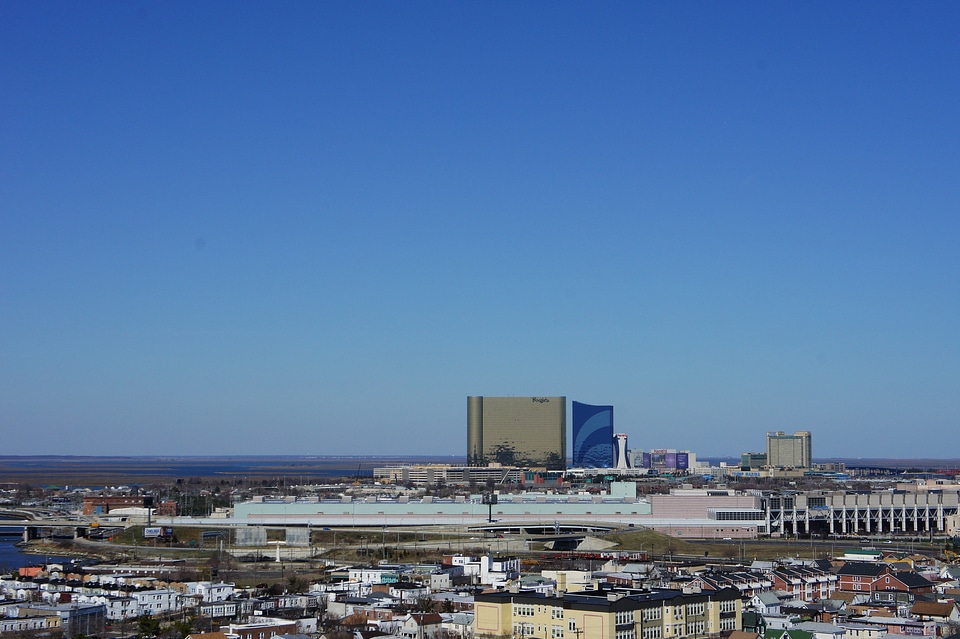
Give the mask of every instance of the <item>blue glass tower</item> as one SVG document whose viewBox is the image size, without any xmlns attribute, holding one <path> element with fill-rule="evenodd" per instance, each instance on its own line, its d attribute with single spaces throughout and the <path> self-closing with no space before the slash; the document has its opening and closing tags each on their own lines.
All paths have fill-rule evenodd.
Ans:
<svg viewBox="0 0 960 639">
<path fill-rule="evenodd" d="M 578 468 L 590 467 L 611 468 L 614 464 L 614 447 L 613 406 L 596 406 L 573 401 L 572 406 L 573 451 L 572 458 L 573 467 Z"/>
</svg>

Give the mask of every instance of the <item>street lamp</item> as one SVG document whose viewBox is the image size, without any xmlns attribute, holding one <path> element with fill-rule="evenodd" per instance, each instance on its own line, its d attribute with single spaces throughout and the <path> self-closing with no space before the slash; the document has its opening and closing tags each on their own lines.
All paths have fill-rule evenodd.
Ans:
<svg viewBox="0 0 960 639">
<path fill-rule="evenodd" d="M 287 541 L 269 541 L 266 543 L 276 545 L 276 556 L 275 563 L 281 563 L 280 545 L 286 545 Z"/>
</svg>

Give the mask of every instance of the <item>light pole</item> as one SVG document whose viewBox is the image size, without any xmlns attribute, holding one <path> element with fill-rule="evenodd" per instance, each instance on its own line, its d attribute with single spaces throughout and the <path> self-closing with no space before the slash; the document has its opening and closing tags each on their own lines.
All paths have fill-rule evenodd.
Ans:
<svg viewBox="0 0 960 639">
<path fill-rule="evenodd" d="M 281 559 L 280 546 L 286 544 L 286 541 L 269 541 L 266 543 L 276 545 L 276 554 L 275 563 L 281 563 Z"/>
</svg>

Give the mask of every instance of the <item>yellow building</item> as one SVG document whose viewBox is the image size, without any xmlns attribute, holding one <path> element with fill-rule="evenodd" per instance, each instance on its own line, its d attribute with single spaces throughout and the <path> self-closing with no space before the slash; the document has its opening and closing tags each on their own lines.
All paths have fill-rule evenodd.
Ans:
<svg viewBox="0 0 960 639">
<path fill-rule="evenodd" d="M 604 589 L 550 596 L 539 593 L 517 593 L 505 591 L 482 593 L 476 596 L 474 612 L 474 634 L 477 639 L 489 638 L 586 639 L 673 639 L 717 636 L 724 630 L 742 630 L 742 604 L 739 591 L 729 588 L 714 592 L 688 594 L 675 590 L 656 590 Z"/>
</svg>

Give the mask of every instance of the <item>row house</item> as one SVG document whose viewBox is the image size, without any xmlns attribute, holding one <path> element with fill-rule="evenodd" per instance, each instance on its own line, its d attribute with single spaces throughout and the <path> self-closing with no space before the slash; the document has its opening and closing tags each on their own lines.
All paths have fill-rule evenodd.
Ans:
<svg viewBox="0 0 960 639">
<path fill-rule="evenodd" d="M 443 620 L 441 624 L 441 632 L 447 637 L 451 639 L 472 639 L 473 633 L 473 621 L 474 617 L 472 613 L 461 613 L 442 614 Z"/>
<path fill-rule="evenodd" d="M 168 582 L 163 582 L 160 578 L 152 576 L 137 575 L 132 573 L 117 573 L 115 574 L 109 574 L 93 575 L 91 579 L 85 579 L 84 583 L 90 585 L 98 585 L 105 588 L 110 587 L 126 588 L 151 589 L 157 588 L 159 583 L 170 583 Z"/>
<path fill-rule="evenodd" d="M 904 617 L 893 617 L 878 615 L 870 615 L 870 622 L 864 623 L 859 618 L 856 622 L 842 621 L 835 624 L 808 622 L 796 624 L 795 629 L 808 631 L 813 634 L 812 639 L 889 639 L 891 634 L 895 634 L 907 636 L 943 636 L 947 634 L 943 626 L 945 622 L 933 623 L 929 620 Z"/>
<path fill-rule="evenodd" d="M 103 606 L 106 618 L 112 620 L 131 620 L 145 614 L 150 615 L 170 613 L 180 609 L 182 603 L 181 596 L 174 590 L 152 590 L 138 592 L 113 594 L 105 593 L 100 594 L 76 592 L 72 593 L 60 593 L 61 601 L 68 597 L 71 602 L 75 602 L 79 604 Z"/>
<path fill-rule="evenodd" d="M 38 587 L 33 581 L 25 580 L 12 576 L 0 576 L 0 593 L 11 597 L 11 593 L 19 589 L 23 589 L 27 588 L 34 589 Z"/>
<path fill-rule="evenodd" d="M 406 614 L 405 609 L 395 605 L 391 607 L 384 602 L 379 604 L 360 607 L 354 606 L 352 614 L 359 615 L 370 621 L 382 624 L 399 618 Z"/>
<path fill-rule="evenodd" d="M 380 600 L 374 597 L 367 598 L 347 598 L 343 601 L 331 602 L 328 607 L 327 614 L 340 619 L 344 619 L 352 616 L 361 618 L 365 621 L 376 622 L 391 621 L 398 613 L 398 606 L 394 598 Z"/>
<path fill-rule="evenodd" d="M 104 605 L 106 618 L 110 620 L 131 620 L 141 616 L 142 612 L 138 601 L 135 597 L 99 594 L 91 595 L 77 594 L 73 599 L 79 603 Z"/>
<path fill-rule="evenodd" d="M 244 612 L 250 611 L 247 614 L 251 614 L 255 612 L 261 614 L 268 613 L 272 613 L 278 609 L 278 602 L 276 598 L 265 596 L 246 600 L 244 603 Z"/>
<path fill-rule="evenodd" d="M 296 610 L 300 610 L 317 607 L 318 598 L 316 595 L 296 593 L 287 593 L 282 595 L 272 596 L 265 596 L 255 599 L 256 604 L 255 609 L 262 612 L 269 611 Z"/>
<path fill-rule="evenodd" d="M 220 629 L 227 635 L 236 635 L 236 639 L 269 639 L 277 635 L 286 634 L 294 634 L 298 632 L 296 622 L 282 622 L 273 621 L 266 623 L 236 624 L 230 624 Z"/>
<path fill-rule="evenodd" d="M 947 623 L 960 624 L 960 612 L 956 602 L 951 600 L 947 602 L 928 602 L 924 601 L 916 602 L 912 607 L 910 611 L 910 615 L 922 621 L 931 620 L 946 624 Z"/>
<path fill-rule="evenodd" d="M 0 634 L 47 630 L 60 628 L 61 623 L 61 619 L 59 615 L 48 615 L 44 616 L 23 617 L 9 618 L 0 618 Z"/>
<path fill-rule="evenodd" d="M 315 634 L 317 631 L 317 621 L 316 617 L 301 617 L 291 621 L 297 626 L 293 635 Z M 283 625 L 288 623 L 292 620 L 282 618 L 260 617 L 256 619 L 256 623 L 261 625 L 266 624 L 274 624 Z M 282 634 L 278 636 L 286 636 Z"/>
<path fill-rule="evenodd" d="M 176 585 L 176 589 L 186 595 L 193 596 L 199 596 L 203 602 L 212 602 L 225 601 L 229 599 L 234 595 L 235 589 L 235 584 L 222 582 L 218 583 L 214 583 L 209 581 L 196 581 L 192 582 L 183 582 Z"/>
<path fill-rule="evenodd" d="M 936 585 L 919 574 L 909 571 L 893 571 L 890 566 L 882 563 L 847 562 L 838 571 L 838 589 L 851 592 L 868 592 L 885 591 L 904 592 L 913 595 L 926 594 L 935 592 Z"/>
<path fill-rule="evenodd" d="M 837 572 L 838 582 L 837 588 L 842 591 L 853 592 L 873 591 L 873 584 L 883 577 L 891 575 L 893 571 L 887 564 L 876 562 L 866 562 L 846 561 Z"/>
<path fill-rule="evenodd" d="M 58 616 L 60 620 L 60 626 L 63 630 L 64 636 L 71 637 L 78 634 L 93 635 L 100 632 L 106 621 L 104 607 L 100 605 L 71 603 L 72 604 L 28 604 L 7 610 L 11 617 L 22 618 L 42 616 Z"/>
<path fill-rule="evenodd" d="M 338 582 L 310 584 L 309 592 L 329 596 L 355 596 L 360 597 L 368 595 L 372 592 L 372 585 L 361 582 L 340 581 Z"/>
<path fill-rule="evenodd" d="M 885 627 L 865 625 L 847 622 L 844 622 L 842 625 L 845 630 L 845 639 L 881 639 L 889 634 Z"/>
<path fill-rule="evenodd" d="M 73 588 L 64 580 L 55 580 L 41 579 L 34 582 L 39 588 L 43 592 L 49 595 L 44 598 L 51 601 L 56 600 L 56 596 L 49 596 L 50 593 L 70 592 Z"/>
<path fill-rule="evenodd" d="M 35 600 L 49 604 L 68 603 L 72 602 L 72 594 L 69 590 L 51 589 L 45 588 L 46 584 L 42 584 L 38 593 L 35 593 Z"/>
<path fill-rule="evenodd" d="M 605 588 L 555 596 L 533 593 L 498 591 L 480 593 L 475 598 L 474 636 L 478 639 L 512 636 L 533 636 L 551 639 L 672 639 L 718 634 L 722 632 L 742 629 L 742 600 L 737 588 L 728 588 L 715 592 L 687 593 L 670 589 L 648 591 Z"/>
<path fill-rule="evenodd" d="M 909 593 L 914 596 L 918 595 L 935 593 L 936 589 L 936 584 L 917 573 L 909 571 L 893 572 L 892 581 L 893 586 L 881 588 L 884 590 L 896 590 Z"/>
<path fill-rule="evenodd" d="M 204 602 L 199 604 L 196 609 L 197 613 L 203 617 L 218 619 L 236 617 L 238 612 L 238 607 L 236 601 L 217 601 L 213 602 Z"/>
<path fill-rule="evenodd" d="M 18 569 L 15 574 L 20 577 L 32 579 L 43 578 L 47 578 L 48 572 L 44 566 L 26 566 Z"/>
<path fill-rule="evenodd" d="M 777 594 L 771 591 L 754 594 L 750 599 L 748 603 L 749 607 L 763 615 L 773 616 L 777 616 L 781 614 L 781 603 Z"/>
<path fill-rule="evenodd" d="M 183 568 L 184 564 L 182 560 L 167 560 L 167 561 L 152 563 L 147 561 L 135 564 L 108 565 L 108 564 L 85 566 L 84 573 L 92 575 L 99 575 L 100 580 L 104 581 L 113 578 L 139 579 L 154 578 L 170 581 L 174 581 L 176 576 Z"/>
<path fill-rule="evenodd" d="M 30 584 L 6 590 L 4 594 L 8 597 L 20 601 L 34 601 L 38 602 L 42 600 L 42 592 L 36 584 Z"/>
<path fill-rule="evenodd" d="M 829 598 L 838 588 L 838 576 L 828 571 L 810 566 L 792 565 L 778 567 L 768 572 L 767 575 L 773 583 L 772 589 L 788 593 L 792 598 L 807 602 L 811 602 Z"/>
<path fill-rule="evenodd" d="M 472 593 L 464 593 L 448 591 L 444 592 L 434 592 L 431 596 L 432 599 L 439 608 L 460 612 L 467 611 L 472 611 L 474 607 L 474 597 Z"/>
<path fill-rule="evenodd" d="M 349 581 L 370 584 L 385 584 L 396 583 L 400 581 L 398 570 L 387 570 L 361 566 L 349 568 Z"/>
<path fill-rule="evenodd" d="M 931 637 L 938 636 L 938 630 L 939 624 L 935 621 L 923 621 L 911 618 L 896 617 L 875 615 L 849 618 L 849 622 L 857 626 L 878 628 L 883 630 L 887 633 L 899 635 L 927 636 Z"/>
<path fill-rule="evenodd" d="M 406 639 L 429 639 L 440 634 L 442 630 L 442 616 L 436 613 L 414 613 L 406 616 L 395 634 Z"/>
<path fill-rule="evenodd" d="M 156 615 L 170 613 L 179 610 L 181 597 L 179 593 L 171 589 L 159 589 L 149 591 L 131 592 L 129 596 L 136 599 L 142 614 Z"/>
<path fill-rule="evenodd" d="M 890 611 L 897 616 L 907 616 L 914 601 L 914 596 L 907 592 L 893 591 L 875 591 L 869 594 L 868 598 L 862 607 L 873 609 L 881 609 Z M 852 606 L 854 610 L 862 606 Z"/>
<path fill-rule="evenodd" d="M 773 586 L 773 582 L 769 577 L 758 573 L 742 571 L 730 572 L 710 571 L 698 574 L 688 583 L 688 587 L 695 590 L 716 592 L 728 588 L 736 588 L 743 598 L 750 598 L 759 593 L 770 590 Z"/>
<path fill-rule="evenodd" d="M 368 619 L 361 614 L 357 613 L 337 620 L 334 625 L 338 632 L 345 633 L 349 633 L 352 638 L 361 639 L 372 636 L 391 635 L 397 631 L 400 625 L 400 620 L 387 620 L 379 621 Z M 321 635 L 321 639 L 328 637 L 331 635 Z"/>
<path fill-rule="evenodd" d="M 431 593 L 429 586 L 418 584 L 411 582 L 402 582 L 394 584 L 375 585 L 373 588 L 374 593 L 383 593 L 388 594 L 396 599 L 401 606 L 414 606 L 420 599 L 430 597 Z"/>
<path fill-rule="evenodd" d="M 303 610 L 309 608 L 317 607 L 319 599 L 316 595 L 288 594 L 277 596 L 267 596 L 255 598 L 245 597 L 236 597 L 230 601 L 235 607 L 235 615 L 240 616 L 262 615 L 266 613 L 272 613 L 283 610 Z"/>
</svg>

